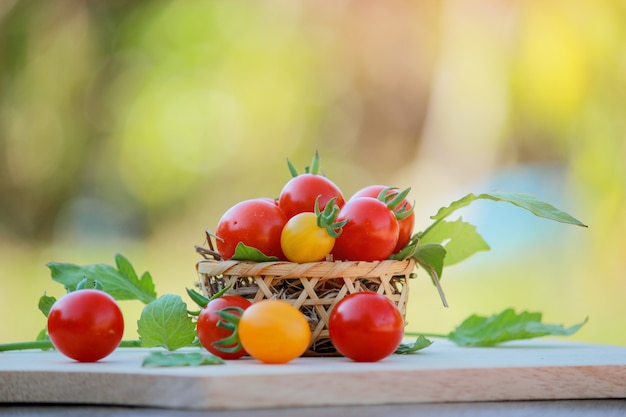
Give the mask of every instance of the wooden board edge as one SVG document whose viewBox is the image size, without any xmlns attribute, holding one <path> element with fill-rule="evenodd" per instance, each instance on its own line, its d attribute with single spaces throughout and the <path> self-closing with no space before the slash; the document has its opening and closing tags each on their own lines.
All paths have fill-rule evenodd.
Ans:
<svg viewBox="0 0 626 417">
<path fill-rule="evenodd" d="M 99 374 L 78 372 L 66 373 L 48 371 L 16 373 L 0 372 L 0 403 L 52 403 L 139 406 L 182 409 L 209 410 L 328 406 L 499 401 L 626 398 L 626 366 L 601 366 L 557 366 L 517 368 L 471 369 L 386 371 L 342 373 L 340 377 L 334 373 L 300 374 L 236 375 L 217 378 L 194 376 L 107 373 Z"/>
</svg>

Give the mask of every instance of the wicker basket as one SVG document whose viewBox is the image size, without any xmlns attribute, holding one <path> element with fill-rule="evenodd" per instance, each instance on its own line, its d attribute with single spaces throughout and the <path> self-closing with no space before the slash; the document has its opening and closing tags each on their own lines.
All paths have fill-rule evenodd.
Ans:
<svg viewBox="0 0 626 417">
<path fill-rule="evenodd" d="M 253 302 L 275 298 L 283 299 L 298 308 L 308 319 L 312 333 L 311 342 L 305 356 L 336 356 L 337 352 L 330 341 L 328 329 L 329 314 L 336 303 L 348 294 L 363 291 L 370 291 L 382 294 L 394 302 L 405 317 L 408 296 L 409 278 L 415 271 L 415 264 L 413 260 L 395 261 L 389 260 L 374 262 L 318 262 L 301 264 L 286 262 L 258 262 L 206 259 L 198 261 L 197 268 L 200 277 L 197 285 L 204 295 L 210 297 L 222 289 L 230 285 L 229 294 L 237 294 L 249 299 Z"/>
</svg>

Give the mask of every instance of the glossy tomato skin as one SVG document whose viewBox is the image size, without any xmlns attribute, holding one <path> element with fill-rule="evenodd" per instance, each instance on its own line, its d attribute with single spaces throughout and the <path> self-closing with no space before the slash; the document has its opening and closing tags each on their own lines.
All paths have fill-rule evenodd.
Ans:
<svg viewBox="0 0 626 417">
<path fill-rule="evenodd" d="M 302 355 L 306 350 L 310 342 L 311 332 L 308 322 L 300 310 L 283 300 L 277 299 L 266 299 L 252 304 L 242 315 L 238 324 L 239 338 L 242 345 L 252 357 L 266 364 L 281 364 L 286 363 Z"/>
<path fill-rule="evenodd" d="M 323 261 L 331 251 L 334 245 L 335 238 L 331 237 L 325 228 L 322 228 L 317 225 L 317 215 L 312 212 L 304 212 L 296 215 L 289 219 L 282 231 L 281 236 L 281 246 L 287 260 L 291 262 L 301 263 Z"/>
<path fill-rule="evenodd" d="M 370 292 L 357 292 L 346 296 L 338 302 L 331 312 L 329 319 L 329 332 L 331 341 L 339 353 L 355 362 L 375 362 L 383 359 L 395 352 L 402 340 L 404 333 L 404 321 L 401 313 L 395 304 L 383 295 Z"/>
<path fill-rule="evenodd" d="M 413 211 L 411 214 L 403 219 L 398 221 L 399 228 L 398 241 L 392 253 L 397 253 L 405 247 L 409 242 L 413 234 L 415 219 L 415 215 Z M 366 187 L 365 187 L 355 193 L 351 198 L 352 199 L 360 197 L 368 197 L 377 198 L 381 191 L 390 187 L 382 185 L 371 185 Z M 412 208 L 412 204 L 406 197 L 401 205 L 397 207 L 395 211 L 403 210 L 407 211 Z M 394 191 L 390 190 L 387 194 Z"/>
<path fill-rule="evenodd" d="M 256 248 L 267 256 L 274 256 L 284 261 L 284 256 L 280 244 L 280 236 L 284 226 L 287 221 L 287 217 L 275 201 L 267 198 L 260 198 L 242 201 L 229 208 L 219 220 L 216 231 L 216 246 L 221 257 L 225 260 L 229 259 L 234 255 L 237 244 L 241 242 L 248 246 Z"/>
<path fill-rule="evenodd" d="M 354 199 L 350 199 L 340 210 L 337 221 L 349 220 L 343 227 L 343 231 L 336 240 L 332 252 L 334 260 L 345 261 L 377 261 L 387 259 L 392 253 L 397 244 L 399 227 L 394 214 L 382 201 L 368 197 L 359 197 Z"/>
<path fill-rule="evenodd" d="M 285 184 L 279 196 L 278 204 L 289 219 L 299 213 L 306 212 L 314 212 L 316 198 L 320 195 L 319 202 L 319 207 L 322 211 L 330 199 L 336 198 L 335 204 L 341 208 L 346 201 L 339 187 L 329 179 L 321 175 L 306 173 L 292 178 Z"/>
<path fill-rule="evenodd" d="M 235 352 L 225 352 L 216 347 L 214 343 L 232 335 L 232 331 L 225 328 L 218 326 L 218 322 L 223 321 L 216 312 L 228 307 L 238 307 L 245 311 L 251 304 L 249 300 L 240 296 L 234 295 L 226 295 L 212 300 L 202 309 L 198 317 L 197 324 L 197 332 L 198 338 L 203 347 L 213 354 L 224 359 L 237 359 L 247 354 L 245 349 L 241 348 Z M 233 346 L 224 346 L 228 348 Z"/>
<path fill-rule="evenodd" d="M 79 362 L 95 362 L 107 356 L 117 348 L 122 340 L 124 329 L 124 322 L 122 313 L 118 304 L 114 298 L 103 291 L 92 289 L 83 289 L 68 293 L 55 302 L 49 312 L 47 324 L 49 337 L 55 348 L 64 355 Z"/>
</svg>

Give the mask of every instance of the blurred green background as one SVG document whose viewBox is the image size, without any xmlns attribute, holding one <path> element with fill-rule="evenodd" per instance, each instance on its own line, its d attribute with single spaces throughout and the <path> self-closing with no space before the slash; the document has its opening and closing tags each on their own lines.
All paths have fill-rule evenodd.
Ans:
<svg viewBox="0 0 626 417">
<path fill-rule="evenodd" d="M 237 201 L 257 197 L 276 197 L 289 177 L 285 157 L 302 169 L 318 148 L 324 172 L 349 195 L 372 182 L 412 188 L 420 231 L 439 208 L 467 193 L 503 189 L 532 193 L 566 211 L 590 226 L 586 229 L 546 221 L 502 203 L 477 202 L 458 214 L 475 225 L 492 248 L 444 271 L 442 283 L 450 305 L 446 310 L 424 272 L 410 284 L 409 331 L 447 332 L 471 313 L 492 314 L 507 307 L 543 312 L 547 322 L 571 325 L 589 317 L 589 323 L 570 339 L 626 345 L 626 101 L 626 3 L 622 0 L 541 1 L 537 0 L 363 1 L 175 1 L 3 0 L 0 11 L 0 342 L 32 340 L 46 323 L 36 304 L 43 292 L 59 297 L 64 289 L 51 280 L 46 262 L 111 263 L 116 252 L 126 255 L 140 272 L 151 271 L 159 293 L 181 294 L 196 281 L 194 245 L 203 245 L 205 229 L 213 229 L 222 213 Z M 133 338 L 141 305 L 126 303 L 128 333 Z"/>
</svg>

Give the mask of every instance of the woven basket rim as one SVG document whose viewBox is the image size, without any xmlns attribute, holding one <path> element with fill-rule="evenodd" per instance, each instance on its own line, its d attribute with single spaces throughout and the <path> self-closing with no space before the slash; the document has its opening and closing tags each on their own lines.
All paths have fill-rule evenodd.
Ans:
<svg viewBox="0 0 626 417">
<path fill-rule="evenodd" d="M 414 259 L 398 260 L 368 261 L 324 261 L 308 263 L 296 263 L 284 261 L 264 262 L 258 262 L 243 260 L 220 260 L 204 259 L 197 262 L 198 273 L 210 276 L 271 276 L 283 278 L 296 278 L 305 277 L 325 279 L 340 278 L 360 278 L 377 277 L 385 275 L 410 275 L 416 267 Z"/>
</svg>

